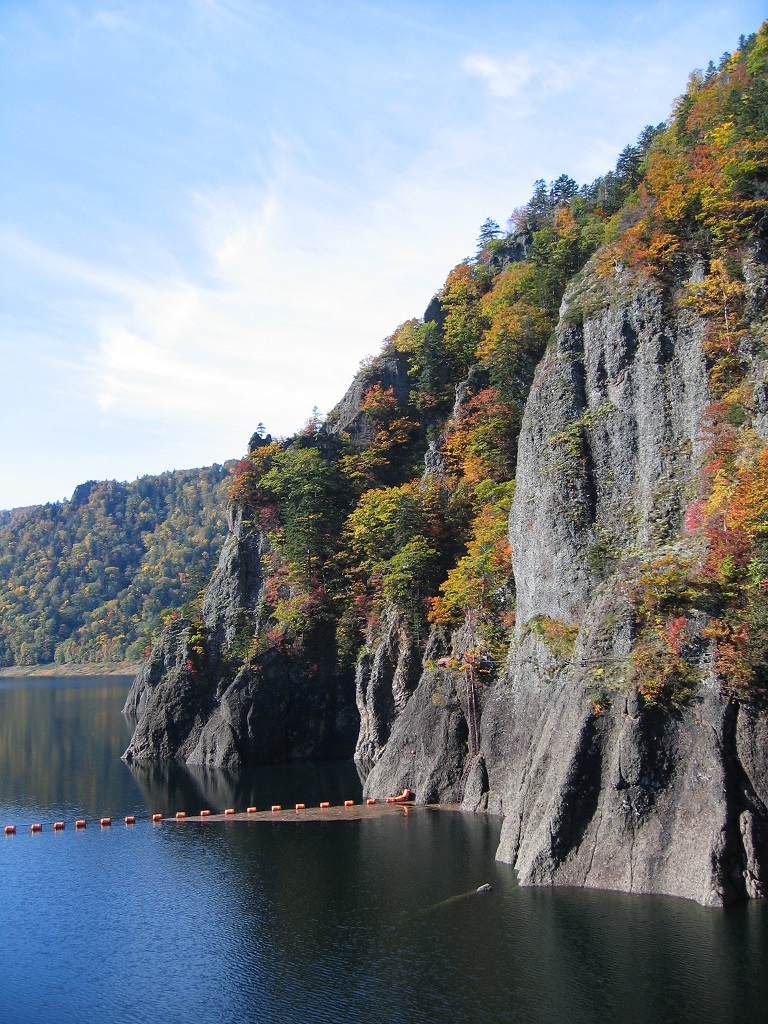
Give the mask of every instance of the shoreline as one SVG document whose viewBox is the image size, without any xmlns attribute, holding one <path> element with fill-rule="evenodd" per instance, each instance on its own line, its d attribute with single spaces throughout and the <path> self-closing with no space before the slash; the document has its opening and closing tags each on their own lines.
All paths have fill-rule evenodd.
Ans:
<svg viewBox="0 0 768 1024">
<path fill-rule="evenodd" d="M 108 676 L 123 676 L 128 677 L 135 676 L 141 667 L 142 662 L 125 662 L 113 663 L 102 663 L 66 664 L 60 665 L 54 664 L 23 666 L 0 667 L 0 679 L 7 678 L 24 678 Z"/>
</svg>

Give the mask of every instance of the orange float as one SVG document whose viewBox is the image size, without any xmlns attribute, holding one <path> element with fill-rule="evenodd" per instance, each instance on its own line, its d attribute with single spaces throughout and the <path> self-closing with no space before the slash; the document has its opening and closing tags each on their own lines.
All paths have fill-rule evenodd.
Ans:
<svg viewBox="0 0 768 1024">
<path fill-rule="evenodd" d="M 235 813 L 235 809 L 233 808 L 227 808 L 223 811 L 225 815 L 234 815 Z"/>
<path fill-rule="evenodd" d="M 376 803 L 376 799 L 374 798 L 367 798 L 366 801 L 366 805 L 368 806 L 375 805 Z"/>
<path fill-rule="evenodd" d="M 42 823 L 35 823 L 30 825 L 30 833 L 42 833 Z"/>
<path fill-rule="evenodd" d="M 305 803 L 298 803 L 294 806 L 296 811 L 304 810 L 307 808 L 306 807 Z"/>
<path fill-rule="evenodd" d="M 80 829 L 84 829 L 86 826 L 86 819 L 77 819 L 75 822 L 75 828 L 79 830 Z"/>
<path fill-rule="evenodd" d="M 278 812 L 282 810 L 281 804 L 280 806 L 276 804 L 271 806 L 271 811 L 274 812 Z"/>
<path fill-rule="evenodd" d="M 111 826 L 112 822 L 111 817 L 102 817 L 100 820 L 100 825 L 103 827 L 107 827 Z"/>
<path fill-rule="evenodd" d="M 64 830 L 66 824 L 62 821 L 54 822 L 53 827 L 53 831 L 59 831 Z"/>
<path fill-rule="evenodd" d="M 211 813 L 209 809 L 205 809 L 200 811 L 200 817 L 209 817 Z"/>
<path fill-rule="evenodd" d="M 330 802 L 325 801 L 327 802 L 321 802 L 318 806 L 322 809 L 326 809 L 330 808 Z"/>
<path fill-rule="evenodd" d="M 16 825 L 6 825 L 4 831 L 4 835 L 16 835 Z"/>
<path fill-rule="evenodd" d="M 127 815 L 124 819 L 125 825 L 134 825 L 136 820 L 135 815 Z"/>
<path fill-rule="evenodd" d="M 255 806 L 250 806 L 248 807 L 247 808 L 247 812 L 248 814 L 257 813 L 257 807 Z"/>
<path fill-rule="evenodd" d="M 154 823 L 158 823 L 162 821 L 163 817 L 161 813 L 154 813 L 152 816 L 152 822 Z"/>
</svg>

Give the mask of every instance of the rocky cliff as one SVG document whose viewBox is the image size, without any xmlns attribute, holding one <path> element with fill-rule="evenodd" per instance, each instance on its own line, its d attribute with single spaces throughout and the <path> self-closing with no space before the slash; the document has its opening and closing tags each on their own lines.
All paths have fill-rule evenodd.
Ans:
<svg viewBox="0 0 768 1024">
<path fill-rule="evenodd" d="M 635 638 L 635 610 L 625 596 L 635 551 L 647 559 L 675 548 L 682 512 L 693 493 L 703 414 L 710 401 L 707 370 L 701 345 L 703 322 L 684 307 L 671 317 L 660 287 L 646 279 L 625 283 L 620 272 L 607 282 L 588 272 L 565 296 L 556 338 L 539 366 L 525 411 L 510 532 L 517 597 L 517 628 L 508 664 L 496 682 L 479 687 L 480 741 L 476 757 L 467 745 L 467 673 L 428 664 L 367 780 L 365 794 L 380 797 L 408 785 L 424 801 L 463 799 L 464 808 L 504 814 L 499 858 L 514 865 L 523 884 L 563 884 L 682 895 L 708 905 L 764 895 L 768 868 L 767 774 L 768 722 L 764 711 L 728 702 L 713 679 L 706 645 L 701 645 L 697 696 L 676 710 L 644 707 L 632 683 L 630 655 Z M 572 651 L 552 651 L 544 631 L 531 627 L 542 622 L 572 627 Z M 467 637 L 456 636 L 455 660 L 468 648 Z M 463 767 L 468 768 L 462 794 L 458 789 Z"/>
<path fill-rule="evenodd" d="M 561 884 L 680 895 L 711 906 L 765 895 L 768 860 L 768 372 L 768 144 L 765 139 L 768 26 L 706 77 L 694 75 L 669 124 L 645 129 L 608 176 L 580 189 L 567 175 L 536 189 L 506 239 L 487 221 L 477 257 L 455 267 L 422 318 L 401 325 L 359 373 L 337 408 L 285 442 L 259 437 L 236 469 L 227 541 L 197 620 L 167 627 L 134 685 L 125 709 L 138 717 L 128 759 L 176 758 L 208 766 L 354 754 L 367 796 L 381 798 L 409 787 L 420 802 L 456 802 L 465 810 L 504 816 L 498 858 L 515 866 L 522 884 Z"/>
<path fill-rule="evenodd" d="M 237 641 L 252 636 L 257 627 L 263 585 L 262 560 L 270 547 L 264 533 L 250 525 L 239 508 L 230 505 L 228 512 L 229 532 L 213 576 L 205 592 L 202 623 L 197 625 L 181 619 L 166 627 L 132 686 L 123 711 L 137 723 L 125 757 L 131 763 L 173 758 L 194 765 L 230 768 L 248 764 L 350 756 L 359 723 L 354 711 L 354 687 L 352 681 L 336 675 L 332 661 L 316 665 L 313 659 L 296 659 L 274 650 L 251 662 Z M 327 638 L 317 635 L 316 642 L 321 645 Z"/>
</svg>

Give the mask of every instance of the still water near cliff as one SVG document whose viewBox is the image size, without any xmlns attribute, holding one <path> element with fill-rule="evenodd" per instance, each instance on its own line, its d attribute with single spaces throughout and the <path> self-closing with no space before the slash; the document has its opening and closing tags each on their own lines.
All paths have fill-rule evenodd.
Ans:
<svg viewBox="0 0 768 1024">
<path fill-rule="evenodd" d="M 150 825 L 148 813 L 278 803 L 360 800 L 360 786 L 351 764 L 268 767 L 235 774 L 174 768 L 130 769 L 119 760 L 130 731 L 120 712 L 127 689 L 125 681 L 88 679 L 0 681 L 0 823 L 16 823 L 18 834 L 0 838 L 0 1017 L 8 1023 L 63 1016 L 80 1021 L 363 1022 L 715 1022 L 764 1019 L 768 1002 L 768 908 L 759 904 L 712 912 L 680 900 L 591 892 L 518 888 L 512 870 L 493 861 L 500 825 L 494 819 L 428 811 L 401 818 L 296 824 L 197 823 Z M 494 892 L 453 899 L 489 881 Z M 101 830 L 93 819 L 107 814 L 120 823 Z M 58 817 L 67 820 L 66 831 L 54 835 L 50 823 Z M 74 832 L 73 821 L 80 816 L 90 819 L 86 831 Z M 39 836 L 27 831 L 32 820 L 47 823 Z M 134 828 L 122 826 L 125 813 L 140 817 Z"/>
</svg>

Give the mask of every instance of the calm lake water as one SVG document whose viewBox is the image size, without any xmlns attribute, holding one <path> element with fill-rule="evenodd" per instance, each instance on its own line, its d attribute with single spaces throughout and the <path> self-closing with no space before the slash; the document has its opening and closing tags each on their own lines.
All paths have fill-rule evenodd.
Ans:
<svg viewBox="0 0 768 1024">
<path fill-rule="evenodd" d="M 293 824 L 239 822 L 151 826 L 148 813 L 282 803 L 360 800 L 360 785 L 351 764 L 270 767 L 237 774 L 169 769 L 133 771 L 119 760 L 130 733 L 121 713 L 127 682 L 92 678 L 80 680 L 0 680 L 0 824 L 15 823 L 19 833 L 0 839 L 0 1022 L 68 1019 L 80 1022 L 401 1022 L 548 1022 L 697 1022 L 768 1021 L 768 907 L 754 904 L 716 913 L 678 899 L 518 888 L 512 869 L 494 862 L 500 824 L 495 819 L 425 811 L 403 818 Z M 119 821 L 110 828 L 74 832 L 74 818 L 110 815 Z M 486 882 L 494 886 L 491 895 L 453 899 Z M 145 819 L 126 829 L 121 818 L 130 812 Z M 50 822 L 65 818 L 67 830 L 54 835 Z M 33 820 L 47 823 L 41 835 L 29 835 Z"/>
</svg>

